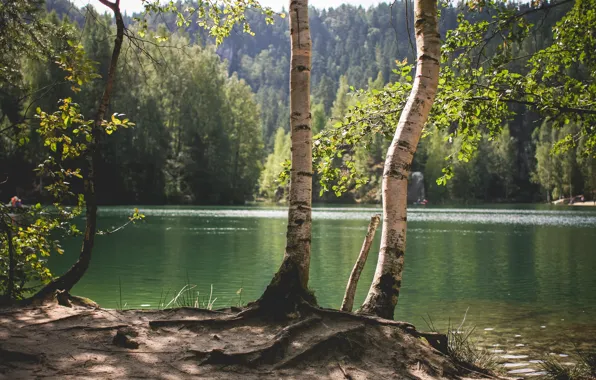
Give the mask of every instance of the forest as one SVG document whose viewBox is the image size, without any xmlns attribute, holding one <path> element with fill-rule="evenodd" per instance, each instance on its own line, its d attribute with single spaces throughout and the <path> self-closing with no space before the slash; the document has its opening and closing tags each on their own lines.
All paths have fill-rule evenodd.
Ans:
<svg viewBox="0 0 596 380">
<path fill-rule="evenodd" d="M 140 52 L 130 41 L 126 42 L 110 109 L 124 114 L 135 125 L 103 140 L 97 172 L 98 179 L 97 195 L 99 204 L 240 204 L 252 200 L 284 201 L 287 195 L 287 185 L 279 176 L 290 155 L 288 92 L 289 38 L 286 19 L 277 16 L 272 26 L 257 11 L 247 15 L 257 39 L 236 30 L 217 47 L 210 36 L 194 22 L 182 30 L 176 26 L 176 15 L 164 14 L 148 19 L 148 31 L 159 44 L 145 44 Z M 421 140 L 411 170 L 423 172 L 427 199 L 435 203 L 541 202 L 583 194 L 590 200 L 596 187 L 595 159 L 581 155 L 581 143 L 554 159 L 550 153 L 558 137 L 550 122 L 529 107 L 519 104 L 512 119 L 503 121 L 504 133 L 494 138 L 486 131 L 475 154 L 468 160 L 455 159 L 460 146 L 449 137 L 450 130 L 430 134 Z M 406 4 L 400 1 L 391 5 L 384 3 L 368 8 L 344 5 L 335 9 L 312 9 L 309 15 L 313 42 L 312 106 L 314 133 L 325 131 L 347 117 L 349 108 L 398 78 L 396 61 L 413 60 L 412 32 L 404 22 Z M 101 89 L 101 78 L 74 94 L 62 79 L 61 69 L 52 62 L 25 58 L 18 69 L 17 82 L 2 87 L 1 129 L 10 129 L 20 117 L 29 122 L 18 138 L 7 134 L 0 136 L 0 158 L 3 175 L 11 180 L 2 187 L 2 197 L 7 198 L 15 194 L 29 203 L 50 199 L 44 189 L 44 179 L 33 172 L 43 156 L 34 121 L 36 108 L 49 109 L 66 95 L 82 106 L 82 114 L 92 114 Z M 79 9 L 63 0 L 51 0 L 46 3 L 46 18 L 54 25 L 64 27 L 80 42 L 89 59 L 99 63 L 98 74 L 104 79 L 113 42 L 110 36 L 112 24 L 111 18 L 89 9 Z M 361 179 L 357 185 L 353 180 L 338 198 L 333 191 L 321 192 L 321 185 L 315 179 L 314 201 L 380 203 L 380 181 L 384 156 L 391 138 L 378 138 L 375 142 L 350 152 Z M 551 44 L 553 26 L 570 7 L 563 5 L 535 18 L 538 26 L 516 54 L 523 57 L 510 64 L 523 72 L 527 64 L 523 58 Z M 441 8 L 440 35 L 456 27 L 459 10 L 455 4 Z M 443 184 L 437 184 L 448 159 L 452 164 L 454 178 Z M 560 136 L 566 136 L 578 128 L 571 122 Z M 56 50 L 66 43 L 63 38 L 50 42 Z M 124 22 L 135 29 L 133 16 L 124 16 Z M 489 48 L 484 54 L 496 54 L 495 48 Z M 25 137 L 30 143 L 20 144 Z"/>
</svg>

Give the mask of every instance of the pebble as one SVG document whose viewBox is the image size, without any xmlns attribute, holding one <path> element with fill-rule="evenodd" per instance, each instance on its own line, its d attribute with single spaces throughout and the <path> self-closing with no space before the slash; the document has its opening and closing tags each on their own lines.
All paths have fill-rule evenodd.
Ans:
<svg viewBox="0 0 596 380">
<path fill-rule="evenodd" d="M 516 344 L 515 347 L 523 347 L 526 345 L 519 343 L 521 344 Z"/>
<path fill-rule="evenodd" d="M 547 327 L 545 326 L 539 326 L 543 329 L 545 329 Z"/>
<path fill-rule="evenodd" d="M 522 336 L 522 335 L 517 334 L 515 335 L 513 336 L 517 338 L 518 338 Z"/>
<path fill-rule="evenodd" d="M 495 329 L 493 328 L 486 328 L 483 330 L 488 331 L 492 331 Z"/>
</svg>

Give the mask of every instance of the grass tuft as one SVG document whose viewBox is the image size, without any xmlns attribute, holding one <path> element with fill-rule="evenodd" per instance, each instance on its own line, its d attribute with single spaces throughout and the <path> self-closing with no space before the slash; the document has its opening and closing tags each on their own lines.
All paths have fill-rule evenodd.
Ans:
<svg viewBox="0 0 596 380">
<path fill-rule="evenodd" d="M 213 284 L 210 288 L 209 298 L 207 300 L 205 297 L 201 298 L 200 292 L 193 290 L 198 286 L 187 283 L 182 288 L 163 308 L 165 309 L 175 307 L 184 307 L 199 308 L 203 309 L 212 310 L 217 297 L 213 298 Z"/>
<path fill-rule="evenodd" d="M 563 364 L 556 358 L 552 356 L 548 356 L 541 364 L 542 371 L 547 373 L 541 377 L 544 379 L 555 380 L 583 380 L 596 379 L 596 352 L 592 351 L 593 352 L 579 351 L 579 350 L 571 357 L 576 361 L 576 365 L 567 365 Z"/>
<path fill-rule="evenodd" d="M 127 303 L 123 303 L 122 296 L 122 286 L 120 276 L 119 279 L 119 300 L 117 303 L 117 310 L 121 310 L 121 311 L 125 309 L 127 305 Z"/>
<path fill-rule="evenodd" d="M 447 355 L 457 364 L 465 369 L 480 372 L 495 372 L 499 370 L 499 364 L 496 356 L 487 349 L 479 347 L 472 338 L 473 334 L 475 330 L 475 326 L 468 327 L 464 327 L 465 322 L 468 310 L 466 312 L 461 323 L 456 327 L 449 321 L 446 334 L 447 340 Z M 440 333 L 434 324 L 432 318 L 428 315 L 428 320 L 424 319 L 427 325 L 432 332 Z"/>
</svg>

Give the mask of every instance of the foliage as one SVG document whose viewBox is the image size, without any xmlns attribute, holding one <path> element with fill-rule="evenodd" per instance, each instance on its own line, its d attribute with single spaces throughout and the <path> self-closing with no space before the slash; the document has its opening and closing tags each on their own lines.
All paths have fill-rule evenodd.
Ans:
<svg viewBox="0 0 596 380">
<path fill-rule="evenodd" d="M 71 235 L 80 233 L 72 221 L 83 211 L 85 197 L 80 192 L 83 185 L 93 200 L 87 219 L 94 218 L 95 187 L 106 189 L 114 186 L 105 179 L 113 175 L 111 165 L 119 162 L 118 151 L 124 148 L 125 166 L 122 185 L 140 195 L 145 184 L 154 185 L 156 178 L 163 186 L 160 193 L 166 194 L 165 176 L 171 175 L 173 184 L 173 198 L 194 200 L 213 198 L 211 202 L 242 202 L 254 193 L 262 147 L 259 132 L 259 110 L 246 83 L 235 76 L 228 77 L 223 64 L 210 48 L 194 47 L 189 56 L 180 48 L 172 54 L 178 62 L 186 65 L 167 77 L 155 66 L 160 46 L 142 39 L 148 34 L 159 42 L 164 41 L 165 33 L 148 31 L 146 22 L 141 18 L 139 27 L 126 29 L 127 51 L 133 50 L 137 55 L 126 62 L 130 68 L 134 61 L 142 66 L 127 70 L 117 67 L 127 87 L 116 85 L 120 102 L 110 107 L 130 106 L 132 116 L 113 112 L 109 120 L 100 120 L 111 95 L 111 80 L 105 79 L 109 69 L 111 79 L 115 63 L 111 39 L 111 18 L 88 9 L 88 17 L 81 31 L 65 17 L 61 22 L 54 12 L 45 17 L 41 1 L 16 0 L 2 3 L 0 13 L 3 28 L 0 41 L 10 52 L 2 62 L 2 80 L 15 88 L 14 93 L 30 87 L 32 94 L 44 91 L 40 97 L 26 96 L 19 99 L 15 114 L 14 104 L 2 99 L 0 125 L 5 125 L 5 116 L 12 124 L 0 131 L 9 132 L 0 144 L 0 153 L 4 153 L 6 147 L 15 149 L 0 158 L 18 165 L 13 158 L 23 155 L 23 161 L 35 169 L 40 182 L 34 191 L 38 198 L 54 200 L 51 208 L 38 205 L 15 220 L 10 207 L 2 207 L 1 268 L 3 292 L 10 299 L 21 298 L 25 293 L 24 285 L 29 282 L 47 282 L 52 278 L 44 260 L 52 249 L 62 253 L 56 233 L 60 229 Z M 244 13 L 251 9 L 259 9 L 268 23 L 272 22 L 273 12 L 254 1 L 225 1 L 221 4 L 203 3 L 198 7 L 185 9 L 185 13 L 198 15 L 198 25 L 206 28 L 219 44 L 236 23 L 242 25 L 245 32 L 252 33 Z M 151 124 L 151 115 L 160 104 L 164 115 L 169 118 L 171 134 L 157 117 L 156 135 L 147 130 L 137 133 L 121 134 L 114 140 L 101 139 L 101 132 L 111 136 L 115 131 L 133 126 L 131 118 L 137 115 L 144 125 Z M 169 99 L 160 96 L 160 88 L 150 91 L 139 86 L 139 70 L 150 70 L 155 83 L 187 88 L 185 102 L 172 98 L 179 95 L 176 91 L 168 91 Z M 189 25 L 183 13 L 178 11 L 173 2 L 165 5 L 147 2 L 146 12 L 174 12 L 181 25 Z M 136 209 L 125 225 L 112 231 L 99 231 L 100 234 L 112 233 L 145 217 Z M 99 120 L 86 120 L 84 114 L 99 114 Z M 24 61 L 26 70 L 17 70 L 16 61 Z M 139 158 L 144 164 L 145 173 L 138 173 Z M 27 122 L 34 107 L 36 122 Z M 59 104 L 56 112 L 45 111 L 52 108 L 57 100 Z M 80 169 L 84 161 L 90 163 L 86 171 Z M 26 101 L 30 102 L 24 112 L 19 112 Z M 182 37 L 174 42 L 189 45 Z M 18 171 L 27 171 L 27 166 L 17 166 Z M 168 172 L 166 164 L 174 166 L 173 172 Z M 171 137 L 172 145 L 162 137 Z M 147 161 L 137 153 L 146 153 Z M 29 49 L 20 52 L 15 46 Z M 162 174 L 147 173 L 155 169 Z M 131 89 L 137 97 L 128 96 Z M 66 92 L 63 83 L 71 86 Z M 193 175 L 201 171 L 208 175 Z M 19 177 L 29 179 L 31 174 Z M 12 186 L 18 188 L 18 180 Z M 74 202 L 76 207 L 67 207 Z M 163 112 L 169 106 L 170 112 Z"/>
<path fill-rule="evenodd" d="M 61 49 L 56 49 L 50 37 L 61 38 L 69 38 L 71 29 L 66 25 L 57 25 L 50 20 L 40 15 L 43 1 L 37 0 L 10 0 L 0 3 L 0 48 L 2 52 L 0 59 L 0 86 L 4 89 L 11 87 L 20 88 L 19 83 L 21 79 L 21 59 L 24 55 L 29 58 L 42 60 L 59 56 L 65 52 Z"/>
<path fill-rule="evenodd" d="M 285 132 L 282 128 L 279 128 L 276 133 L 273 153 L 268 155 L 268 156 L 259 180 L 259 190 L 261 195 L 268 199 L 278 201 L 285 198 L 287 191 L 285 184 L 279 179 L 279 174 L 283 169 L 284 165 L 290 158 L 290 146 L 291 148 L 290 134 Z"/>
<path fill-rule="evenodd" d="M 562 5 L 566 2 L 521 7 L 507 6 L 500 2 L 466 3 L 455 29 L 448 31 L 443 50 L 443 64 L 438 95 L 426 128 L 426 135 L 447 133 L 445 141 L 457 149 L 447 149 L 447 155 L 437 183 L 444 186 L 454 176 L 457 162 L 471 162 L 480 148 L 483 139 L 504 141 L 496 148 L 490 150 L 495 152 L 496 165 L 488 168 L 500 178 L 505 188 L 503 198 L 510 198 L 516 189 L 514 173 L 515 152 L 512 148 L 518 138 L 502 135 L 504 122 L 519 120 L 519 106 L 524 106 L 543 118 L 548 117 L 553 126 L 562 131 L 554 145 L 553 152 L 562 153 L 581 144 L 583 156 L 595 156 L 593 124 L 596 113 L 593 63 L 586 59 L 594 49 L 592 38 L 579 38 L 575 32 L 592 30 L 594 4 L 589 0 L 576 3 L 555 25 L 552 43 L 545 47 L 527 46 L 533 34 L 542 30 L 529 19 L 536 13 Z M 317 171 L 321 174 L 322 191 L 332 190 L 337 194 L 361 187 L 368 179 L 354 163 L 353 154 L 358 146 L 368 146 L 376 134 L 387 137 L 394 128 L 408 93 L 407 83 L 411 83 L 410 66 L 398 61 L 398 80 L 381 90 L 373 89 L 354 93 L 362 100 L 344 114 L 343 121 L 322 132 L 315 141 Z M 567 172 L 568 192 L 573 192 L 572 168 L 575 163 L 569 163 Z M 565 128 L 573 122 L 579 127 L 575 130 Z M 527 60 L 527 65 L 518 65 L 518 60 Z M 475 173 L 484 174 L 478 167 Z M 495 197 L 480 196 L 486 200 Z M 570 49 L 560 49 L 568 44 Z"/>
<path fill-rule="evenodd" d="M 264 16 L 265 24 L 269 25 L 274 23 L 274 17 L 275 13 L 269 8 L 261 6 L 259 2 L 255 0 L 222 0 L 203 2 L 201 1 L 188 6 L 180 11 L 178 3 L 170 0 L 166 5 L 157 0 L 144 0 L 145 12 L 144 17 L 137 17 L 136 21 L 142 26 L 138 33 L 143 38 L 148 28 L 148 22 L 147 17 L 153 14 L 168 13 L 173 14 L 176 19 L 176 25 L 179 27 L 189 27 L 194 18 L 198 26 L 205 29 L 218 45 L 222 43 L 225 38 L 229 36 L 235 26 L 240 25 L 244 33 L 254 36 L 249 20 L 247 18 L 246 13 L 250 11 L 256 11 Z M 159 41 L 167 40 L 167 36 L 161 34 L 154 37 Z M 281 13 L 277 15 L 283 19 L 286 15 Z"/>
</svg>

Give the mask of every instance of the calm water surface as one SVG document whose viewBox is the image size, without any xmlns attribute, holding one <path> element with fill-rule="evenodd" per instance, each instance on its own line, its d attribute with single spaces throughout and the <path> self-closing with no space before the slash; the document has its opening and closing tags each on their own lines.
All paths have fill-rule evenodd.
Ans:
<svg viewBox="0 0 596 380">
<path fill-rule="evenodd" d="M 510 363 L 512 370 L 523 369 L 523 362 L 535 359 L 542 353 L 561 355 L 563 361 L 574 345 L 581 347 L 596 347 L 596 209 L 540 209 L 516 206 L 511 208 L 410 208 L 405 272 L 396 318 L 409 321 L 424 330 L 429 316 L 437 327 L 445 328 L 449 322 L 459 325 L 467 310 L 466 325 L 476 326 L 475 338 Z M 212 283 L 216 308 L 238 303 L 237 290 L 243 289 L 242 302 L 253 300 L 261 294 L 280 264 L 284 249 L 287 211 L 283 207 L 255 207 L 238 208 L 142 207 L 148 221 L 115 234 L 99 237 L 90 270 L 74 291 L 93 299 L 105 307 L 116 307 L 119 301 L 121 284 L 123 302 L 128 308 L 157 307 L 164 293 L 170 298 L 188 281 L 196 285 L 201 297 L 208 297 Z M 381 211 L 377 207 L 318 207 L 314 209 L 311 269 L 311 284 L 321 305 L 338 308 L 352 267 L 357 256 L 371 215 Z M 131 207 L 100 208 L 99 226 L 105 229 L 122 224 L 130 213 Z M 361 278 L 355 305 L 363 301 L 374 272 L 380 235 L 380 230 Z M 69 267 L 78 254 L 79 242 L 72 241 L 65 256 L 53 259 L 50 267 L 58 273 Z"/>
</svg>

